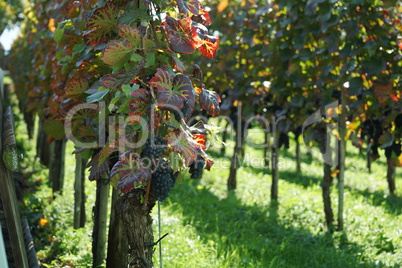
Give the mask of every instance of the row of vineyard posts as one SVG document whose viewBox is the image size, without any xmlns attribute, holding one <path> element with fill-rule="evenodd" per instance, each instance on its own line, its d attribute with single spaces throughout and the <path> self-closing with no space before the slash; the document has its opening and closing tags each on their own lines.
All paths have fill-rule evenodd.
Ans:
<svg viewBox="0 0 402 268">
<path fill-rule="evenodd" d="M 300 142 L 317 144 L 323 155 L 323 177 L 322 188 L 326 221 L 329 226 L 333 225 L 334 218 L 331 206 L 330 190 L 334 174 L 338 174 L 339 202 L 343 201 L 343 185 L 346 139 L 351 140 L 358 148 L 367 148 L 368 164 L 379 157 L 378 148 L 384 149 L 388 165 L 387 177 L 391 194 L 395 193 L 395 166 L 401 166 L 401 139 L 402 123 L 400 94 L 401 42 L 398 38 L 402 29 L 400 18 L 402 11 L 393 1 L 276 1 L 251 1 L 233 2 L 223 1 L 210 1 L 211 11 L 205 11 L 198 1 L 176 1 L 174 7 L 164 2 L 138 1 L 84 1 L 79 5 L 73 1 L 64 1 L 60 3 L 42 2 L 26 13 L 24 36 L 15 42 L 10 59 L 16 62 L 26 62 L 12 70 L 21 107 L 27 121 L 32 120 L 34 114 L 39 115 L 45 143 L 54 140 L 63 144 L 65 118 L 71 109 L 80 104 L 106 102 L 108 119 L 117 122 L 121 113 L 130 116 L 110 134 L 105 145 L 95 150 L 77 148 L 76 208 L 74 225 L 78 228 L 85 222 L 84 210 L 77 209 L 85 203 L 82 179 L 85 166 L 90 167 L 90 180 L 97 180 L 98 207 L 104 207 L 109 179 L 107 172 L 112 171 L 112 183 L 126 196 L 117 198 L 117 190 L 112 198 L 120 207 L 119 212 L 126 227 L 137 218 L 149 223 L 149 213 L 155 202 L 151 181 L 152 173 L 146 170 L 134 170 L 129 167 L 128 154 L 118 155 L 121 129 L 125 130 L 125 140 L 133 141 L 147 135 L 138 122 L 155 112 L 153 104 L 157 103 L 158 122 L 153 132 L 166 138 L 171 152 L 180 164 L 171 166 L 174 172 L 182 171 L 200 157 L 206 161 L 205 167 L 209 168 L 212 162 L 195 139 L 194 128 L 188 128 L 185 121 L 198 106 L 213 116 L 218 115 L 220 99 L 216 93 L 206 89 L 203 83 L 219 92 L 222 98 L 221 111 L 234 119 L 237 138 L 228 181 L 228 190 L 237 188 L 236 176 L 239 159 L 244 153 L 244 124 L 250 116 L 259 115 L 262 119 L 266 143 L 271 145 L 264 149 L 264 158 L 268 159 L 269 150 L 272 179 L 271 200 L 278 200 L 278 154 L 281 146 L 288 146 L 289 132 L 294 132 L 297 149 L 297 171 L 301 171 L 300 158 Z M 71 122 L 73 132 L 81 141 L 92 142 L 97 140 L 96 126 L 99 122 L 99 114 L 93 109 L 82 109 Z M 182 61 L 178 53 L 185 54 L 193 53 L 197 48 L 209 58 L 214 58 L 219 41 L 216 37 L 209 35 L 206 27 L 220 35 L 220 52 L 214 62 L 193 58 L 195 64 L 190 71 Z M 128 234 L 129 247 L 149 252 L 145 259 L 150 260 L 152 251 L 134 243 L 133 237 L 141 234 Z M 302 133 L 303 125 L 308 117 L 327 105 L 325 112 L 316 115 L 315 122 Z M 124 202 L 130 198 L 139 204 L 144 194 L 149 205 L 131 208 Z M 188 109 L 183 116 L 175 116 L 172 106 Z M 338 212 L 338 228 L 342 229 L 343 223 L 342 202 Z M 328 150 L 337 152 L 338 159 L 327 159 Z M 152 242 L 150 229 L 139 229 L 147 233 L 146 243 Z M 339 146 L 335 148 L 325 146 L 334 138 Z M 137 209 L 139 215 L 130 215 L 125 211 Z M 205 133 L 209 126 L 202 125 L 198 133 Z M 140 263 L 142 258 L 133 252 L 134 259 Z M 210 25 L 209 14 L 213 14 L 214 24 Z M 121 227 L 109 230 L 121 234 Z M 272 122 L 277 121 L 276 129 L 272 132 Z M 198 64 L 206 70 L 204 78 Z M 141 156 L 142 147 L 136 149 Z M 98 237 L 107 237 L 100 232 Z"/>
<path fill-rule="evenodd" d="M 338 229 L 343 229 L 343 187 L 346 140 L 367 153 L 367 168 L 371 173 L 371 161 L 380 158 L 379 149 L 383 149 L 387 160 L 386 175 L 390 193 L 395 195 L 395 167 L 402 166 L 401 145 L 402 122 L 401 87 L 402 54 L 401 23 L 402 7 L 395 1 L 356 0 L 352 1 L 292 1 L 288 0 L 232 2 L 231 1 L 210 1 L 215 20 L 211 28 L 222 33 L 217 64 L 209 64 L 202 59 L 193 59 L 197 63 L 206 66 L 206 85 L 222 85 L 217 89 L 222 97 L 221 113 L 233 119 L 232 127 L 237 137 L 227 185 L 229 190 L 237 188 L 236 177 L 239 160 L 244 153 L 245 124 L 249 118 L 258 116 L 265 133 L 265 147 L 263 155 L 270 167 L 272 176 L 271 200 L 278 200 L 278 156 L 280 147 L 289 147 L 289 132 L 294 134 L 296 145 L 296 172 L 301 174 L 300 143 L 317 146 L 322 154 L 323 169 L 322 192 L 327 226 L 333 226 L 334 216 L 331 205 L 330 190 L 335 174 L 338 178 L 339 196 Z M 228 136 L 225 129 L 222 136 L 223 140 Z M 326 146 L 335 140 L 337 145 Z M 220 25 L 225 25 L 223 33 Z M 224 154 L 226 147 L 221 147 Z"/>
<path fill-rule="evenodd" d="M 202 109 L 212 116 L 218 115 L 220 98 L 217 93 L 204 87 L 202 70 L 197 66 L 188 66 L 181 58 L 181 54 L 191 54 L 197 51 L 211 59 L 215 58 L 220 39 L 210 34 L 207 27 L 211 25 L 210 16 L 198 0 L 182 1 L 135 0 L 99 1 L 95 0 L 79 1 L 66 0 L 58 1 L 37 1 L 25 14 L 21 36 L 13 45 L 9 59 L 16 64 L 10 67 L 20 105 L 31 139 L 36 115 L 40 118 L 37 144 L 37 153 L 42 163 L 49 167 L 49 180 L 55 193 L 61 193 L 64 182 L 64 161 L 66 137 L 75 141 L 76 168 L 75 181 L 74 228 L 80 228 L 86 223 L 84 186 L 85 168 L 89 168 L 89 179 L 96 182 L 96 203 L 94 209 L 93 252 L 93 267 L 103 264 L 105 258 L 107 210 L 109 199 L 109 184 L 114 186 L 109 234 L 107 267 L 152 267 L 155 239 L 153 235 L 150 213 L 156 202 L 166 199 L 177 178 L 189 168 L 192 177 L 200 177 L 203 168 L 210 169 L 214 161 L 205 153 L 205 139 L 210 127 L 201 121 L 192 126 L 186 125 L 194 110 Z"/>
</svg>

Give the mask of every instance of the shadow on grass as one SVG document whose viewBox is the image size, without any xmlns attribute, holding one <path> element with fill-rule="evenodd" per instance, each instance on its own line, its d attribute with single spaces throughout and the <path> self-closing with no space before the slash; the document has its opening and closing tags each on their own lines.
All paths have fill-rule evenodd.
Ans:
<svg viewBox="0 0 402 268">
<path fill-rule="evenodd" d="M 365 251 L 357 245 L 350 243 L 345 238 L 338 248 L 334 245 L 334 240 L 330 234 L 314 235 L 302 228 L 293 228 L 290 223 L 282 222 L 278 210 L 278 205 L 274 204 L 264 210 L 256 205 L 250 206 L 245 205 L 236 197 L 235 193 L 231 193 L 227 198 L 220 200 L 205 187 L 198 185 L 192 181 L 186 181 L 180 187 L 176 187 L 171 193 L 171 197 L 176 203 L 169 208 L 183 214 L 183 224 L 193 226 L 202 238 L 204 243 L 214 243 L 217 253 L 216 258 L 222 262 L 220 267 L 359 267 L 373 266 L 367 263 L 362 263 L 357 253 Z"/>
<path fill-rule="evenodd" d="M 396 215 L 402 215 L 402 199 L 400 196 L 390 195 L 386 195 L 382 192 L 377 191 L 373 192 L 371 192 L 368 190 L 363 190 L 351 188 L 350 186 L 345 185 L 345 189 L 347 189 L 354 195 L 362 195 L 367 203 L 371 205 L 381 207 L 385 209 L 389 214 Z"/>
</svg>

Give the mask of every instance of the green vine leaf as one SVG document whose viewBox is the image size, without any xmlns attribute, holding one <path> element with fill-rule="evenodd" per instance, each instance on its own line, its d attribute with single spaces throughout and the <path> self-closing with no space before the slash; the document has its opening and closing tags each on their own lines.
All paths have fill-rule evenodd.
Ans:
<svg viewBox="0 0 402 268">
<path fill-rule="evenodd" d="M 108 93 L 110 89 L 106 89 L 102 90 L 91 95 L 86 98 L 88 104 L 89 103 L 97 102 L 104 98 L 104 96 Z"/>
</svg>

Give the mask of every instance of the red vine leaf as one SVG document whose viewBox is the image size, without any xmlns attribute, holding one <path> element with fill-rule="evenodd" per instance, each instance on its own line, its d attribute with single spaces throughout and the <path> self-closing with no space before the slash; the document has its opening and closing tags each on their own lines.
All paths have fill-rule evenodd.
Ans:
<svg viewBox="0 0 402 268">
<path fill-rule="evenodd" d="M 204 39 L 204 44 L 198 48 L 203 55 L 211 59 L 215 59 L 217 50 L 219 46 L 219 38 L 215 37 L 211 37 L 213 38 Z"/>
<path fill-rule="evenodd" d="M 71 78 L 67 83 L 65 90 L 65 95 L 69 97 L 74 97 L 82 95 L 86 92 L 85 91 L 89 89 L 89 83 L 87 79 L 82 77 L 78 78 Z"/>
<path fill-rule="evenodd" d="M 129 42 L 125 41 L 111 40 L 107 45 L 105 49 L 102 54 L 102 59 L 105 63 L 109 65 L 113 65 L 120 61 L 121 59 L 133 50 L 133 45 Z"/>
<path fill-rule="evenodd" d="M 147 165 L 143 162 L 141 158 L 133 157 L 133 151 L 128 151 L 121 155 L 121 159 L 112 168 L 110 176 L 111 178 L 117 175 L 121 176 L 120 177 L 117 184 L 118 189 L 122 191 L 123 193 L 127 193 L 133 189 L 144 188 L 148 182 L 151 178 L 151 174 L 150 170 Z"/>
<path fill-rule="evenodd" d="M 214 117 L 215 116 L 219 114 L 220 110 L 219 104 L 221 101 L 220 97 L 216 92 L 203 89 L 199 97 L 200 104 L 202 109 L 206 110 L 210 115 Z"/>
<path fill-rule="evenodd" d="M 200 23 L 204 25 L 205 26 L 210 26 L 212 23 L 210 18 L 209 13 L 202 8 L 200 8 L 199 11 L 198 15 L 194 15 L 192 16 L 192 20 L 198 23 Z"/>
<path fill-rule="evenodd" d="M 193 28 L 196 33 L 196 35 L 195 39 L 199 40 L 200 46 L 199 44 L 198 48 L 203 55 L 209 58 L 214 59 L 216 56 L 216 52 L 219 46 L 219 38 L 208 34 L 208 29 L 203 25 L 195 22 L 195 26 Z"/>
<path fill-rule="evenodd" d="M 176 152 L 182 153 L 184 158 L 185 164 L 186 166 L 190 166 L 196 159 L 199 154 L 200 154 L 200 149 L 196 147 L 199 146 L 197 142 L 190 136 L 186 133 L 181 131 L 178 135 L 174 132 L 170 132 L 167 137 L 167 141 L 172 150 Z"/>
<path fill-rule="evenodd" d="M 88 20 L 86 26 L 89 30 L 82 33 L 88 38 L 88 43 L 94 46 L 98 45 L 105 42 L 109 33 L 113 30 L 117 28 L 117 18 L 119 10 L 116 4 L 112 1 L 108 1 L 105 6 L 97 9 L 91 16 Z"/>
<path fill-rule="evenodd" d="M 205 143 L 206 145 L 206 139 L 204 134 L 192 134 L 194 138 L 198 145 L 196 146 L 199 148 L 200 148 L 205 151 L 206 149 Z"/>
<path fill-rule="evenodd" d="M 214 161 L 204 152 L 206 151 L 201 150 L 200 153 L 201 156 L 205 159 L 206 163 L 205 167 L 204 168 L 208 170 L 210 170 L 212 166 L 214 163 Z"/>
<path fill-rule="evenodd" d="M 194 53 L 197 47 L 201 45 L 197 43 L 198 41 L 193 38 L 194 34 L 193 28 L 191 26 L 191 18 L 189 17 L 179 20 L 177 20 L 169 16 L 166 16 L 166 20 L 162 25 L 165 29 L 168 35 L 169 45 L 172 50 L 178 53 Z"/>
<path fill-rule="evenodd" d="M 129 115 L 130 117 L 130 124 L 136 124 L 141 121 L 142 116 L 146 114 L 149 111 L 151 99 L 151 95 L 149 91 L 148 90 L 143 88 L 139 88 L 139 89 L 133 91 L 129 94 L 134 98 L 130 101 L 129 105 L 130 111 Z"/>
<path fill-rule="evenodd" d="M 182 108 L 186 100 L 191 111 L 193 110 L 195 105 L 195 93 L 194 89 L 190 80 L 187 76 L 183 75 L 177 75 L 173 77 L 173 75 L 169 74 L 166 70 L 159 68 L 157 72 L 154 77 L 150 80 L 149 84 L 153 87 L 157 89 L 157 103 L 160 108 L 169 110 L 176 109 L 172 107 Z"/>
<path fill-rule="evenodd" d="M 177 3 L 179 10 L 180 13 L 188 14 L 188 12 L 190 12 L 195 15 L 198 15 L 199 13 L 200 4 L 198 0 L 177 0 Z"/>
<path fill-rule="evenodd" d="M 86 167 L 89 168 L 90 175 L 89 176 L 89 180 L 92 181 L 100 179 L 104 173 L 105 174 L 109 169 L 109 160 L 107 157 L 104 161 L 100 162 L 99 156 L 100 158 L 100 152 L 96 154 L 92 157 L 92 158 L 88 163 Z"/>
<path fill-rule="evenodd" d="M 395 101 L 399 101 L 399 99 L 395 93 L 392 89 L 393 87 L 392 82 L 391 82 L 386 85 L 379 84 L 375 84 L 374 89 L 375 94 L 376 94 L 380 104 L 382 105 L 386 105 L 386 103 L 390 100 Z"/>
</svg>

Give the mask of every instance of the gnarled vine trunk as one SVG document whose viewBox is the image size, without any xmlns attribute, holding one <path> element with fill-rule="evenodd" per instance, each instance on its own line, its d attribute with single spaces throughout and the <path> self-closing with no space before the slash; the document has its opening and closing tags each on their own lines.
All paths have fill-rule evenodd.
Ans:
<svg viewBox="0 0 402 268">
<path fill-rule="evenodd" d="M 149 268 L 153 267 L 152 257 L 153 255 L 153 247 L 154 239 L 152 227 L 152 219 L 150 215 L 152 209 L 155 205 L 155 200 L 150 196 L 146 208 L 143 204 L 144 200 L 145 190 L 140 189 L 136 189 L 123 196 L 119 197 L 117 204 L 117 211 L 123 223 L 124 230 L 127 236 L 128 243 L 130 248 L 129 251 L 129 260 L 128 267 L 133 268 Z"/>
<path fill-rule="evenodd" d="M 393 195 L 395 194 L 395 188 L 396 190 L 395 181 L 395 167 L 391 165 L 388 162 L 387 167 L 387 179 L 390 193 Z"/>
<path fill-rule="evenodd" d="M 324 205 L 324 209 L 326 222 L 327 226 L 330 227 L 333 225 L 334 217 L 331 204 L 331 196 L 330 198 L 331 187 L 333 179 L 331 175 L 331 165 L 324 163 L 324 174 L 322 184 L 322 193 Z"/>
</svg>

